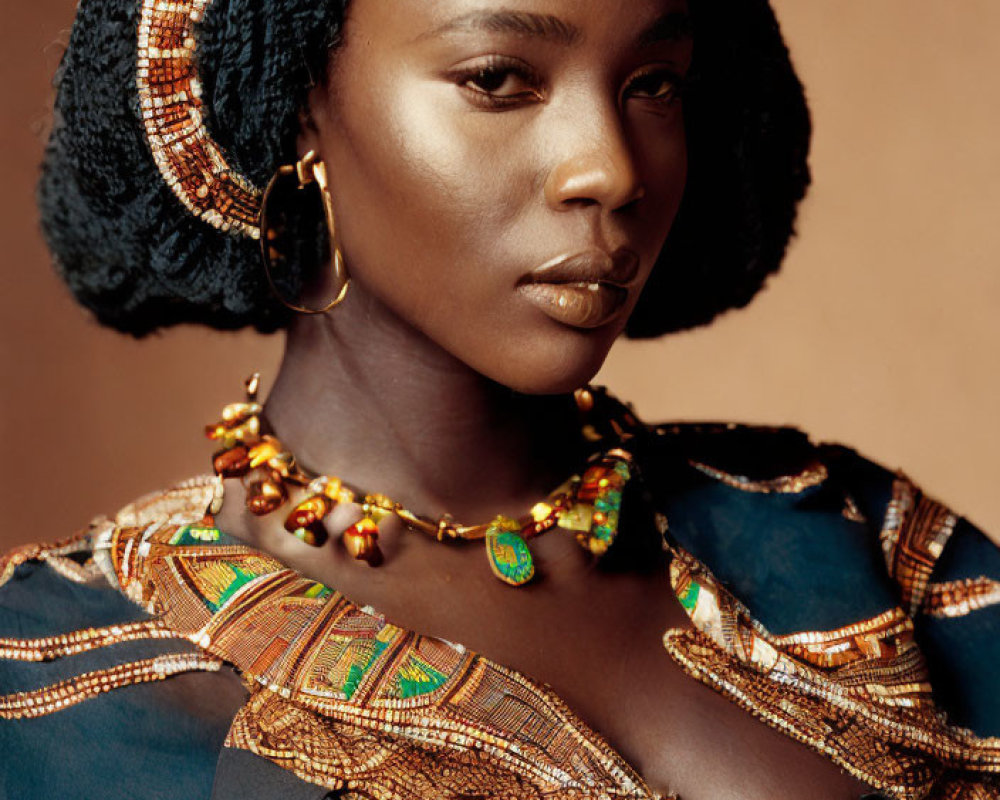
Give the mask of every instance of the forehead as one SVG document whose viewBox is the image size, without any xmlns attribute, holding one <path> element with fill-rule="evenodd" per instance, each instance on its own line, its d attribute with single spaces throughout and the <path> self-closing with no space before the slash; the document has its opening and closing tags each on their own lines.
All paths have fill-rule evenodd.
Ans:
<svg viewBox="0 0 1000 800">
<path fill-rule="evenodd" d="M 372 14 L 383 19 L 389 14 L 408 31 L 410 41 L 488 34 L 545 41 L 567 46 L 613 39 L 620 41 L 630 40 L 638 45 L 682 41 L 690 39 L 690 24 L 687 0 L 353 0 L 352 12 L 359 11 L 361 16 Z"/>
</svg>

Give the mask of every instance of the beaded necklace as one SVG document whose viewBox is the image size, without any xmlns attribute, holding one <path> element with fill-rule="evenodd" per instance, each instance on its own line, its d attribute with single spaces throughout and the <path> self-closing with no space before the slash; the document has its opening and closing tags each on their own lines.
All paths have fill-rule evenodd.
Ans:
<svg viewBox="0 0 1000 800">
<path fill-rule="evenodd" d="M 338 477 L 313 473 L 303 467 L 275 436 L 262 432 L 261 417 L 264 408 L 258 401 L 260 376 L 256 373 L 245 382 L 246 400 L 224 406 L 220 421 L 206 427 L 206 436 L 222 447 L 213 455 L 213 466 L 217 479 L 240 478 L 245 486 L 247 508 L 257 517 L 274 513 L 290 502 L 290 490 L 303 490 L 305 498 L 295 502 L 283 521 L 285 530 L 306 544 L 320 548 L 329 538 L 324 520 L 339 503 L 358 503 L 363 517 L 340 534 L 342 543 L 353 557 L 376 567 L 384 560 L 378 544 L 380 521 L 394 515 L 409 529 L 442 541 L 484 541 L 488 563 L 494 575 L 506 584 L 519 587 L 531 581 L 535 573 L 534 560 L 526 541 L 556 528 L 570 532 L 584 549 L 598 557 L 606 553 L 617 537 L 623 490 L 636 471 L 632 455 L 618 446 L 593 454 L 581 474 L 569 478 L 524 515 L 516 519 L 500 515 L 484 524 L 461 525 L 447 514 L 435 519 L 417 514 L 384 495 L 350 488 Z M 617 443 L 623 443 L 640 424 L 624 409 L 618 420 L 610 417 L 603 421 Z M 587 388 L 576 391 L 576 403 L 583 413 L 593 413 L 597 397 L 623 409 L 600 389 Z M 583 436 L 592 442 L 607 439 L 591 421 L 583 426 Z"/>
</svg>

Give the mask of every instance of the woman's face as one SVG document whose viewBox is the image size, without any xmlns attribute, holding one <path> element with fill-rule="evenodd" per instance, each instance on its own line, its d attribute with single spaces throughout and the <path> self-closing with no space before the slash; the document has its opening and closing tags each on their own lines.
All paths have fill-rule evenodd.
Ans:
<svg viewBox="0 0 1000 800">
<path fill-rule="evenodd" d="M 304 147 L 315 147 L 327 163 L 344 255 L 357 286 L 444 350 L 491 379 L 526 393 L 567 391 L 591 380 L 622 330 L 668 234 L 684 190 L 687 160 L 679 87 L 689 66 L 692 48 L 684 0 L 353 0 L 328 85 L 314 89 Z"/>
</svg>

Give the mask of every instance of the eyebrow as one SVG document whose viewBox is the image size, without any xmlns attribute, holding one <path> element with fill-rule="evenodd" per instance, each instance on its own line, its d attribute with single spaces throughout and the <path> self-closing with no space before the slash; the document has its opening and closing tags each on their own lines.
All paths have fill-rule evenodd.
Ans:
<svg viewBox="0 0 1000 800">
<path fill-rule="evenodd" d="M 639 37 L 638 42 L 640 46 L 645 47 L 663 43 L 682 41 L 692 38 L 693 32 L 692 20 L 688 13 L 680 11 L 675 11 L 663 15 L 652 23 Z"/>
<path fill-rule="evenodd" d="M 497 33 L 504 33 L 533 38 L 537 38 L 568 46 L 572 45 L 579 41 L 582 35 L 579 28 L 552 15 L 506 10 L 495 11 L 474 11 L 457 17 L 419 38 L 425 38 L 458 31 L 480 30 Z"/>
<path fill-rule="evenodd" d="M 579 28 L 553 15 L 507 10 L 492 11 L 473 11 L 459 16 L 417 38 L 424 39 L 453 32 L 480 30 L 497 33 L 504 33 L 546 40 L 567 46 L 575 45 L 583 36 Z M 638 38 L 639 47 L 647 47 L 658 44 L 685 40 L 692 37 L 692 22 L 689 13 L 676 11 L 663 15 L 653 22 Z"/>
</svg>

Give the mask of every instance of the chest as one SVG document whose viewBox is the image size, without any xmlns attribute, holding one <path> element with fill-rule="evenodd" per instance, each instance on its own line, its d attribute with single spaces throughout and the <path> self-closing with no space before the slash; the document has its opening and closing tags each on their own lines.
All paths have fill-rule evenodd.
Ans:
<svg viewBox="0 0 1000 800">
<path fill-rule="evenodd" d="M 865 788 L 823 757 L 759 721 L 733 703 L 685 674 L 663 649 L 662 638 L 665 629 L 691 626 L 661 567 L 647 574 L 591 572 L 571 578 L 560 570 L 560 559 L 576 555 L 551 553 L 539 560 L 549 566 L 549 579 L 530 589 L 514 589 L 478 579 L 474 563 L 449 563 L 454 554 L 438 555 L 435 572 L 410 571 L 410 575 L 431 576 L 396 585 L 391 593 L 380 592 L 377 584 L 347 581 L 341 590 L 356 603 L 372 605 L 397 625 L 452 641 L 551 687 L 585 725 L 596 732 L 642 776 L 654 791 L 687 799 L 811 797 L 821 800 L 850 800 L 862 795 Z"/>
</svg>

